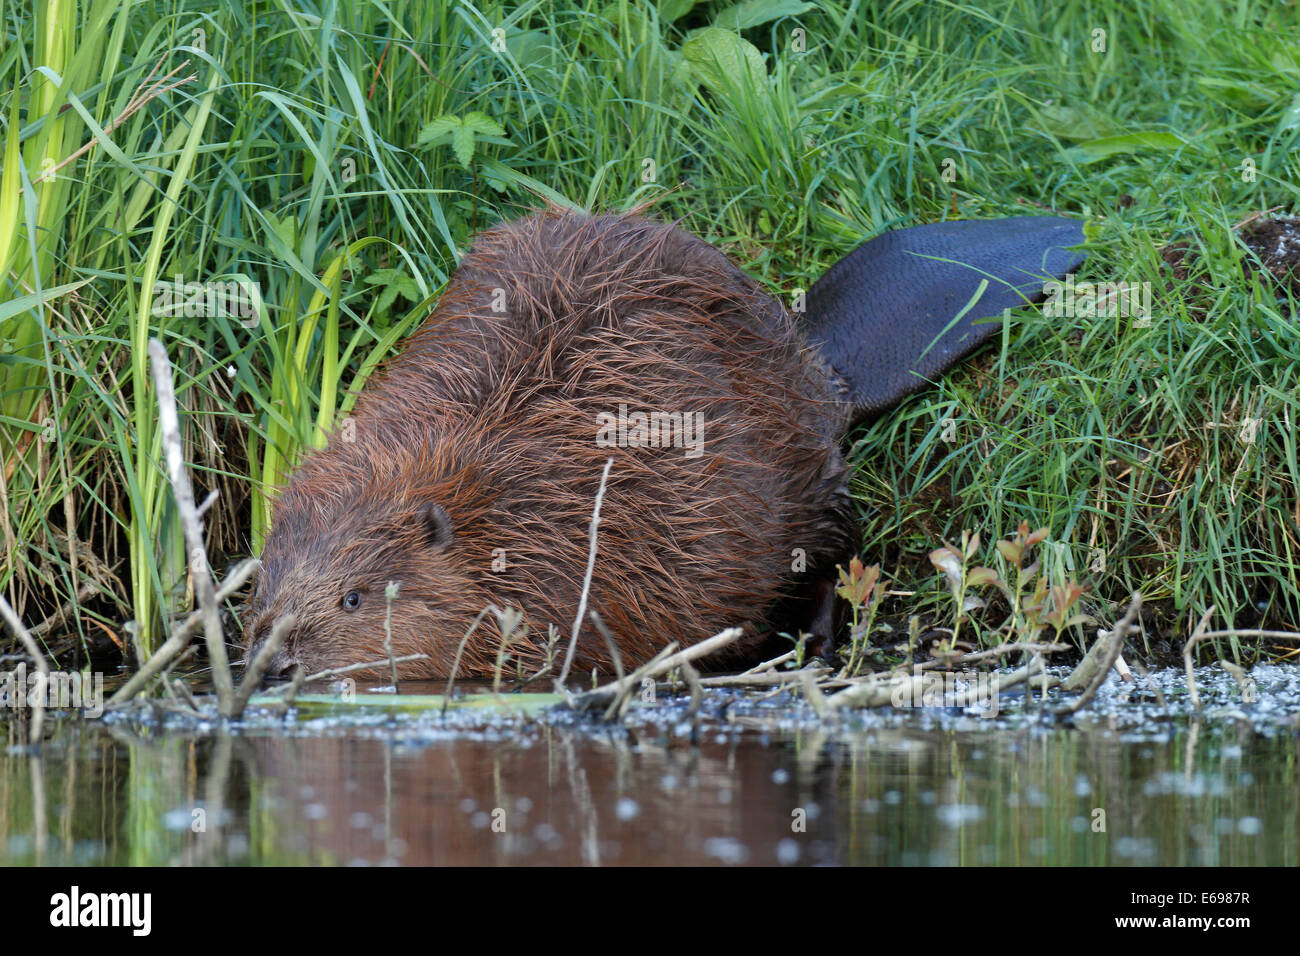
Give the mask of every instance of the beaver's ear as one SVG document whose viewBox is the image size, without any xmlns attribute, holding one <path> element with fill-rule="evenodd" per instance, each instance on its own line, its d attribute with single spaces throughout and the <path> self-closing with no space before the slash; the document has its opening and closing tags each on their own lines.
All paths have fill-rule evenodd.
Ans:
<svg viewBox="0 0 1300 956">
<path fill-rule="evenodd" d="M 436 503 L 430 503 L 421 510 L 420 518 L 429 542 L 434 547 L 444 547 L 451 542 L 453 535 L 453 527 L 450 517 L 442 506 Z"/>
</svg>

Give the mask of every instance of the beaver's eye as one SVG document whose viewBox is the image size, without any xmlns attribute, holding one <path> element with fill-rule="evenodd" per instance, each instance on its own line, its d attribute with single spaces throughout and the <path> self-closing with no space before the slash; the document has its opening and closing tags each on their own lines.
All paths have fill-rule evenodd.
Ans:
<svg viewBox="0 0 1300 956">
<path fill-rule="evenodd" d="M 342 605 L 344 609 L 349 611 L 357 609 L 361 603 L 361 593 L 355 590 L 348 591 L 343 599 Z"/>
</svg>

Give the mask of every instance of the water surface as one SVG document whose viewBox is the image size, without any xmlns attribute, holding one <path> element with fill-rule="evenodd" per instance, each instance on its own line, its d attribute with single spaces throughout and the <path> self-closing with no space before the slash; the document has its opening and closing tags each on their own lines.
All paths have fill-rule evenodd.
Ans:
<svg viewBox="0 0 1300 956">
<path fill-rule="evenodd" d="M 11 745 L 0 757 L 0 864 L 552 864 L 983 865 L 988 864 L 1225 865 L 1300 864 L 1300 739 L 1292 724 L 1299 681 L 1294 668 L 1257 669 L 1263 693 L 1249 705 L 1234 700 L 1231 685 L 1205 685 L 1206 718 L 1184 720 L 1176 700 L 1121 698 L 1114 681 L 1091 710 L 1070 723 L 1043 721 L 1012 700 L 996 722 L 935 708 L 860 715 L 829 731 L 789 696 L 758 704 L 732 693 L 716 693 L 695 724 L 678 705 L 647 708 L 625 728 L 569 719 L 502 719 L 469 728 L 425 715 L 353 719 L 262 716 L 232 730 L 125 722 L 61 722 L 38 759 Z M 1168 673 L 1165 690 L 1176 696 L 1178 674 Z"/>
</svg>

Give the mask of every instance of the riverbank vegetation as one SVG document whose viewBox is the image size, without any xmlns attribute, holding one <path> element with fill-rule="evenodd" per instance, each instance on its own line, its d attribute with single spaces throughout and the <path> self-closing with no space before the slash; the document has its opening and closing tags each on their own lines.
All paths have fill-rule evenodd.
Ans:
<svg viewBox="0 0 1300 956">
<path fill-rule="evenodd" d="M 1300 254 L 1300 235 L 1272 220 L 1300 212 L 1300 43 L 1290 7 L 1249 1 L 1224 9 L 1150 0 L 1085 9 L 1029 0 L 968 4 L 681 0 L 556 3 L 27 2 L 3 8 L 0 84 L 0 589 L 48 654 L 61 661 L 145 661 L 194 603 L 197 567 L 168 482 L 147 341 L 159 339 L 173 363 L 182 441 L 215 565 L 258 553 L 276 481 L 346 413 L 367 375 L 427 313 L 475 231 L 543 201 L 616 210 L 643 203 L 715 244 L 786 302 L 862 240 L 893 226 L 1049 211 L 1089 220 L 1090 256 L 1067 301 L 1016 313 L 998 343 L 851 440 L 865 564 L 882 566 L 887 611 L 963 628 L 980 645 L 998 644 L 1013 592 L 980 591 L 991 609 L 953 618 L 952 576 L 930 552 L 982 535 L 971 564 L 1012 572 L 999 544 L 1019 526 L 1052 529 L 1035 556 L 1051 586 L 1085 588 L 1070 605 L 1114 623 L 1140 592 L 1146 653 L 1176 652 L 1210 605 L 1222 627 L 1293 629 L 1300 620 L 1300 463 L 1293 424 L 1300 420 L 1300 322 L 1288 257 Z M 1232 637 L 1214 647 L 1242 661 L 1289 652 L 1266 639 Z"/>
</svg>

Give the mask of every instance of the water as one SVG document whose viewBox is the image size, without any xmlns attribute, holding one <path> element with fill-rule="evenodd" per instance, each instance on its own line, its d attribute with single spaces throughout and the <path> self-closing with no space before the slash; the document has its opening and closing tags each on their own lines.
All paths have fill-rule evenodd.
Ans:
<svg viewBox="0 0 1300 956">
<path fill-rule="evenodd" d="M 1112 681 L 1085 715 L 1067 725 L 1037 721 L 1013 700 L 995 722 L 948 710 L 866 713 L 830 731 L 788 696 L 760 704 L 728 692 L 716 693 L 695 728 L 679 704 L 645 709 L 625 729 L 566 718 L 442 724 L 436 717 L 258 718 L 233 732 L 136 722 L 62 722 L 38 760 L 13 747 L 0 754 L 0 864 L 122 864 L 924 864 L 1296 865 L 1300 860 L 1300 743 L 1290 706 L 1300 686 L 1296 668 L 1255 669 L 1262 693 L 1249 705 L 1234 700 L 1231 682 L 1201 683 L 1207 717 L 1192 722 L 1179 715 L 1179 673 L 1156 675 L 1168 696 L 1134 695 Z"/>
</svg>

